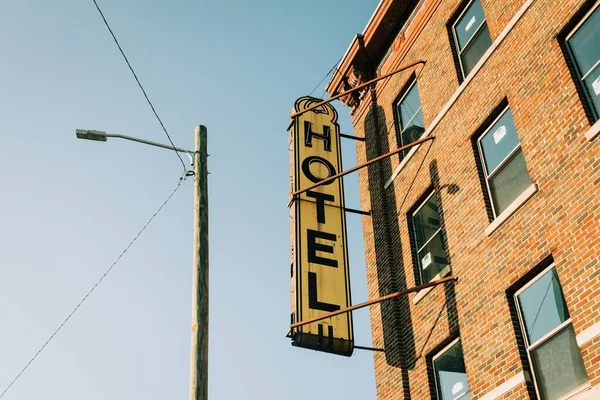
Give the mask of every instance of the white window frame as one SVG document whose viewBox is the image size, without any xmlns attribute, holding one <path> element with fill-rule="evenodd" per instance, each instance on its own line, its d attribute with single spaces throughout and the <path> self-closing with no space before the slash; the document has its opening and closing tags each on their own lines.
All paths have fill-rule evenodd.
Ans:
<svg viewBox="0 0 600 400">
<path fill-rule="evenodd" d="M 424 207 L 427 202 L 436 192 L 434 189 L 420 204 L 416 209 L 411 215 L 411 224 L 412 230 L 411 234 L 415 243 L 416 256 L 417 260 L 417 265 L 419 273 L 419 278 L 420 284 L 425 284 L 431 282 L 432 280 L 425 282 L 422 275 L 422 261 L 419 256 L 419 252 L 424 248 L 439 234 L 441 234 L 442 228 L 441 219 L 440 215 L 440 226 L 436 232 L 419 248 L 417 241 L 416 229 L 415 225 L 414 220 L 415 215 Z M 444 246 L 444 250 L 447 254 L 447 249 L 445 248 L 445 244 L 442 239 L 442 243 Z M 439 197 L 438 199 L 438 216 L 439 214 Z M 448 268 L 449 264 L 445 267 Z"/>
<path fill-rule="evenodd" d="M 583 17 L 564 39 L 565 44 L 568 49 L 569 56 L 575 62 L 575 66 L 577 70 L 577 74 L 580 84 L 585 88 L 587 88 L 583 90 L 588 90 L 584 81 L 591 72 L 597 68 L 600 63 L 600 59 L 591 67 L 589 71 L 585 72 L 579 70 L 579 62 L 575 56 L 570 46 L 569 41 L 577 31 L 581 28 L 584 23 L 588 20 L 592 13 L 600 7 L 600 0 L 590 8 Z M 598 117 L 600 117 L 600 112 L 596 111 L 592 100 L 590 107 L 594 109 L 592 113 Z M 585 102 L 590 102 L 592 99 L 588 99 L 586 94 Z"/>
<path fill-rule="evenodd" d="M 420 95 L 418 92 L 419 105 L 418 109 L 414 112 L 412 116 L 404 127 L 402 127 L 402 119 L 400 109 L 402 103 L 414 86 L 417 85 L 417 79 L 413 78 L 412 82 L 410 84 L 406 89 L 400 99 L 396 103 L 395 110 L 399 125 L 400 131 L 400 141 L 402 146 L 407 145 L 407 143 L 403 143 L 402 134 L 406 131 L 407 127 L 406 126 L 415 119 L 416 115 L 422 110 Z M 418 91 L 418 85 L 417 88 Z"/>
<path fill-rule="evenodd" d="M 465 73 L 461 57 L 463 50 L 468 48 L 473 40 L 479 33 L 485 23 L 487 26 L 487 18 L 484 9 L 483 16 L 484 16 L 483 20 L 477 28 L 474 33 L 461 50 L 460 45 L 458 40 L 458 36 L 456 32 L 456 26 L 462 19 L 464 15 L 469 8 L 476 0 L 471 0 L 464 8 L 452 26 L 452 31 L 453 37 L 457 52 L 459 63 L 461 69 L 461 73 L 464 79 L 469 75 Z M 479 0 L 481 4 L 481 0 Z M 483 4 L 482 7 L 483 10 Z"/>
<path fill-rule="evenodd" d="M 432 357 L 431 366 L 434 377 L 434 380 L 436 392 L 436 399 L 441 400 L 439 390 L 440 386 L 438 380 L 438 375 L 435 364 L 435 360 L 437 359 L 453 346 L 460 341 L 460 336 L 453 340 L 447 345 L 439 351 Z M 462 399 L 465 395 L 471 393 L 468 389 L 467 392 L 454 400 Z M 463 356 L 463 363 L 464 361 L 464 353 L 461 352 Z"/>
<path fill-rule="evenodd" d="M 531 352 L 557 335 L 570 325 L 572 325 L 572 320 L 569 312 L 569 318 L 540 338 L 532 344 L 529 341 L 525 324 L 523 318 L 521 308 L 519 302 L 518 295 L 522 293 L 534 283 L 542 277 L 549 271 L 554 268 L 555 270 L 555 263 L 553 262 L 521 288 L 513 294 L 513 298 L 516 309 L 522 336 L 524 341 L 525 349 L 528 359 L 536 393 L 539 399 L 541 395 L 539 391 L 536 375 L 533 365 L 533 361 L 531 356 Z M 589 381 L 584 384 L 574 389 L 561 397 L 563 399 L 567 398 L 589 386 Z M 565 302 L 563 289 L 561 284 L 561 293 Z"/>
<path fill-rule="evenodd" d="M 498 213 L 494 204 L 494 199 L 489 182 L 509 161 L 517 152 L 521 150 L 521 145 L 520 138 L 517 146 L 509 152 L 507 156 L 501 161 L 491 173 L 487 169 L 485 157 L 481 143 L 481 141 L 501 117 L 511 108 L 508 104 L 489 125 L 483 133 L 478 136 L 477 143 L 478 149 L 486 183 L 487 193 L 489 197 L 494 219 L 496 219 L 500 214 Z"/>
</svg>

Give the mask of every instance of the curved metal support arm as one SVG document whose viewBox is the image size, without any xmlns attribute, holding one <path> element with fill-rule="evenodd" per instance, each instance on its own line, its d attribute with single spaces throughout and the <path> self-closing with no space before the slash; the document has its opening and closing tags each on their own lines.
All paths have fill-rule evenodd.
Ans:
<svg viewBox="0 0 600 400">
<path fill-rule="evenodd" d="M 182 153 L 185 153 L 189 155 L 193 164 L 193 155 L 196 152 L 189 150 L 180 148 L 151 141 L 142 139 L 120 134 L 116 134 L 106 133 L 106 138 L 110 137 L 119 138 L 127 140 L 145 144 L 153 146 L 167 149 Z"/>
</svg>

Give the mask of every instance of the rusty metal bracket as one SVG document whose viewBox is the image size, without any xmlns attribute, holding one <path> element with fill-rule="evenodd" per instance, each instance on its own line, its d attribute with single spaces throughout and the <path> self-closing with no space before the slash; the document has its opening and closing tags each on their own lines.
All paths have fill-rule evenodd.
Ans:
<svg viewBox="0 0 600 400">
<path fill-rule="evenodd" d="M 332 101 L 368 86 L 378 81 L 389 77 L 402 71 L 417 65 L 426 63 L 426 60 L 421 59 L 405 65 L 391 72 L 378 77 L 356 86 L 344 92 L 338 94 L 318 103 L 311 106 L 303 110 L 294 113 L 290 115 L 292 119 L 307 112 L 322 106 L 331 102 Z"/>
<path fill-rule="evenodd" d="M 313 318 L 295 323 L 290 325 L 290 332 L 288 335 L 296 328 L 312 323 L 316 322 L 342 314 L 346 313 L 375 304 L 404 295 L 424 289 L 442 284 L 451 281 L 458 281 L 457 277 L 450 276 L 444 278 L 397 292 L 374 299 L 332 312 Z"/>
<path fill-rule="evenodd" d="M 362 137 L 350 135 L 340 133 L 340 137 L 354 140 L 359 141 L 365 141 L 365 137 Z"/>
<path fill-rule="evenodd" d="M 360 346 L 354 345 L 354 349 L 361 350 L 365 350 L 377 352 L 385 352 L 385 349 L 381 348 L 376 348 L 364 346 Z"/>
<path fill-rule="evenodd" d="M 329 204 L 325 204 L 326 207 L 331 207 L 343 210 L 345 212 L 346 212 L 363 215 L 367 216 L 371 216 L 372 215 L 372 211 L 371 210 L 367 211 L 353 208 L 343 207 L 338 206 Z M 303 201 L 309 203 L 316 204 L 316 202 L 301 198 L 296 197 L 291 199 L 289 204 L 288 207 L 292 205 L 295 201 Z"/>
<path fill-rule="evenodd" d="M 370 216 L 372 215 L 371 211 L 367 211 L 355 209 L 345 207 L 342 209 L 346 212 L 357 214 L 361 215 Z"/>
<path fill-rule="evenodd" d="M 415 146 L 422 143 L 426 141 L 433 140 L 436 136 L 430 136 L 423 138 L 419 139 L 409 144 L 398 148 L 392 151 L 372 159 L 364 163 L 358 165 L 347 170 L 331 176 L 316 183 L 308 187 L 291 193 L 290 196 L 290 200 L 288 204 L 288 208 L 292 203 L 294 198 L 300 194 L 313 189 L 319 186 L 326 184 L 335 180 L 336 179 L 341 177 L 377 162 Z"/>
</svg>

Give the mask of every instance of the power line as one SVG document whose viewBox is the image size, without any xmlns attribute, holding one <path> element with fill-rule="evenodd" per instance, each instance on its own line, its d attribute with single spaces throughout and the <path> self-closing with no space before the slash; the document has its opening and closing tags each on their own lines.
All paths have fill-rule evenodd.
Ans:
<svg viewBox="0 0 600 400">
<path fill-rule="evenodd" d="M 0 395 L 0 398 L 2 398 L 33 362 L 38 356 L 52 340 L 56 335 L 88 298 L 115 266 L 139 237 L 146 229 L 153 220 L 178 190 L 184 180 L 182 177 L 173 191 L 136 235 L 122 252 L 112 264 L 81 300 L 66 318 L 58 327 L 17 375 Z"/>
<path fill-rule="evenodd" d="M 161 126 L 163 130 L 174 150 L 176 147 L 171 138 L 167 130 L 157 112 L 155 108 L 149 98 L 145 90 L 137 76 L 129 61 L 112 30 L 107 21 L 96 0 L 92 0 L 96 7 L 106 26 L 118 48 L 129 68 L 142 92 L 146 100 L 150 106 L 154 114 Z M 175 152 L 181 163 L 183 167 L 184 171 L 186 171 L 186 167 L 183 160 L 177 151 Z"/>
<path fill-rule="evenodd" d="M 337 66 L 341 61 L 342 59 L 341 57 L 333 66 L 329 71 L 321 80 L 309 94 L 308 96 L 311 96 L 315 91 L 325 80 L 332 72 Z M 324 95 L 320 96 L 323 97 L 323 96 Z"/>
</svg>

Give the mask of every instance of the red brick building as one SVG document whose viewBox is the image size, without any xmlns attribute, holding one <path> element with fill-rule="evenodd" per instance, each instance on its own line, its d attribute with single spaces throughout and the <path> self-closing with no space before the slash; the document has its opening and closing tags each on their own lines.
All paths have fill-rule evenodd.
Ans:
<svg viewBox="0 0 600 400">
<path fill-rule="evenodd" d="M 355 134 L 366 139 L 355 143 L 359 164 L 425 136 L 435 138 L 360 171 L 359 177 L 362 208 L 373 212 L 363 220 L 369 296 L 374 298 L 451 275 L 458 280 L 371 307 L 373 346 L 386 351 L 373 353 L 378 399 L 600 399 L 600 0 L 382 0 L 366 28 L 352 42 L 327 90 L 333 95 L 422 58 L 425 62 L 341 99 L 351 108 Z"/>
</svg>

